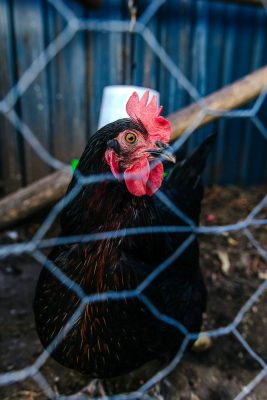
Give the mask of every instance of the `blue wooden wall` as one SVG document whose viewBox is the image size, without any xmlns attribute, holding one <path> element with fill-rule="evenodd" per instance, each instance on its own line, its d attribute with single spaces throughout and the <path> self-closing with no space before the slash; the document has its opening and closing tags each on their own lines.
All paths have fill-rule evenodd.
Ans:
<svg viewBox="0 0 267 400">
<path fill-rule="evenodd" d="M 126 33 L 109 33 L 81 31 L 70 42 L 48 65 L 39 75 L 15 106 L 15 110 L 49 152 L 66 163 L 79 156 L 89 136 L 96 130 L 103 87 L 110 84 L 130 84 L 146 86 L 159 90 L 166 115 L 191 103 L 192 99 L 160 62 L 140 37 Z M 168 54 L 195 86 L 202 95 L 206 95 L 267 64 L 267 13 L 260 7 L 236 4 L 230 2 L 211 0 L 168 0 L 148 25 Z M 49 42 L 65 28 L 66 22 L 46 0 L 0 0 L 0 100 L 8 92 Z M 249 119 L 223 119 L 197 131 L 187 145 L 189 151 L 200 142 L 204 136 L 212 132 L 218 132 L 219 136 L 206 175 L 207 183 L 250 185 L 265 183 L 267 178 L 267 142 Z M 0 113 L 0 184 L 6 193 L 46 175 L 51 169 L 34 151 L 4 116 Z M 109 19 L 128 19 L 127 0 L 102 0 L 100 7 L 93 10 L 73 0 L 64 1 L 80 18 Z M 267 100 L 258 112 L 262 122 L 267 126 Z M 140 2 L 140 15 L 149 1 Z"/>
</svg>

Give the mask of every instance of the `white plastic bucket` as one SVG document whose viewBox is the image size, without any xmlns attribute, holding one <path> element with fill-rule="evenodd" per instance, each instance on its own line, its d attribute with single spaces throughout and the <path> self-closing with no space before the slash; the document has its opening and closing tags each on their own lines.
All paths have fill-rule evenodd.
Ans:
<svg viewBox="0 0 267 400">
<path fill-rule="evenodd" d="M 126 111 L 126 104 L 129 98 L 135 90 L 141 99 L 142 96 L 148 88 L 135 86 L 121 85 L 114 85 L 112 86 L 108 86 L 104 88 L 101 106 L 99 119 L 98 128 L 99 129 L 109 123 L 121 118 L 129 117 Z M 153 95 L 157 95 L 158 107 L 159 105 L 160 95 L 156 90 L 149 89 L 150 92 L 149 101 L 152 99 Z"/>
</svg>

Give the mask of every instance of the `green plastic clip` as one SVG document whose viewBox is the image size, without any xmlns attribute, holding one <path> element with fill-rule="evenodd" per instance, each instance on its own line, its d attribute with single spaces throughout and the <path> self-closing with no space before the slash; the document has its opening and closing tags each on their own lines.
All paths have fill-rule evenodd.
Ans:
<svg viewBox="0 0 267 400">
<path fill-rule="evenodd" d="M 73 159 L 71 162 L 71 168 L 72 172 L 74 172 L 79 162 L 79 159 Z"/>
</svg>

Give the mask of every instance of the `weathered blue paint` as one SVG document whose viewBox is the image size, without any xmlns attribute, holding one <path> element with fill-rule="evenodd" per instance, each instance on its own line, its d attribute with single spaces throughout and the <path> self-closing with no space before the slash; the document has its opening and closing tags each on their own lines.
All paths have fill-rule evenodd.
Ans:
<svg viewBox="0 0 267 400">
<path fill-rule="evenodd" d="M 148 86 L 159 91 L 167 114 L 190 104 L 192 99 L 139 36 L 129 33 L 108 33 L 80 31 L 72 40 L 48 65 L 14 107 L 19 114 L 48 151 L 61 160 L 68 162 L 79 156 L 89 136 L 96 130 L 103 87 L 112 84 L 130 84 Z M 265 11 L 259 7 L 209 0 L 168 0 L 147 25 L 175 63 L 203 96 L 213 92 L 267 63 L 267 16 Z M 39 0 L 0 0 L 0 98 L 5 95 L 44 47 L 64 29 L 66 22 L 47 2 Z M 224 118 L 197 131 L 186 144 L 187 150 L 192 150 L 211 132 L 218 132 L 218 138 L 206 174 L 206 183 L 253 185 L 267 182 L 267 142 L 251 120 L 238 118 L 232 119 Z M 46 174 L 51 170 L 29 147 L 4 117 L 0 116 L 0 147 L 1 160 L 0 181 L 7 192 Z M 78 17 L 100 20 L 111 19 L 128 19 L 127 1 L 121 0 L 103 0 L 100 9 L 90 10 L 72 0 L 64 0 Z M 267 101 L 266 99 L 258 115 L 262 123 L 267 127 Z M 150 0 L 140 2 L 140 15 Z M 244 107 L 252 107 L 252 103 Z"/>
<path fill-rule="evenodd" d="M 0 114 L 0 172 L 1 190 L 3 189 L 7 192 L 12 191 L 21 186 L 23 180 L 21 164 L 21 155 L 18 144 L 21 142 L 19 136 L 14 128 L 10 124 L 3 115 Z M 11 8 L 6 1 L 0 0 L 0 57 L 1 61 L 0 66 L 0 89 L 1 97 L 10 90 L 17 78 L 16 71 L 16 60 L 14 56 L 15 52 L 14 43 L 14 34 L 12 12 Z"/>
</svg>

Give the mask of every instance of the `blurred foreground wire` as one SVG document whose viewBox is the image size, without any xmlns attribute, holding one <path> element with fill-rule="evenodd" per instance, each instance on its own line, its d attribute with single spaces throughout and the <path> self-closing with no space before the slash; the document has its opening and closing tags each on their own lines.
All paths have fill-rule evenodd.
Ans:
<svg viewBox="0 0 267 400">
<path fill-rule="evenodd" d="M 255 226 L 267 225 L 267 220 L 257 218 L 258 214 L 267 204 L 267 195 L 251 212 L 246 219 L 235 224 L 223 226 L 196 227 L 170 200 L 159 191 L 157 195 L 161 201 L 183 220 L 188 224 L 188 226 L 142 227 L 82 236 L 64 237 L 59 238 L 61 243 L 87 242 L 128 235 L 135 235 L 147 233 L 157 233 L 163 230 L 167 232 L 191 232 L 189 238 L 167 259 L 162 263 L 133 291 L 117 292 L 109 292 L 87 296 L 78 285 L 73 282 L 51 262 L 47 262 L 46 256 L 42 253 L 42 249 L 59 244 L 59 239 L 43 239 L 46 233 L 62 210 L 79 192 L 82 186 L 114 178 L 110 174 L 84 177 L 80 175 L 77 184 L 64 200 L 60 201 L 53 208 L 30 242 L 0 246 L 0 258 L 23 253 L 31 253 L 38 262 L 45 264 L 61 282 L 72 290 L 81 300 L 81 305 L 67 322 L 64 328 L 50 345 L 50 350 L 70 330 L 86 305 L 104 300 L 118 301 L 122 298 L 138 298 L 154 315 L 165 323 L 173 326 L 178 330 L 184 333 L 185 337 L 181 347 L 171 363 L 146 382 L 135 393 L 125 393 L 110 397 L 116 399 L 128 399 L 145 398 L 147 391 L 158 382 L 168 375 L 179 363 L 182 358 L 189 340 L 197 337 L 197 333 L 193 334 L 188 332 L 179 322 L 159 312 L 144 294 L 144 290 L 159 275 L 187 248 L 198 234 L 213 234 L 220 235 L 232 231 L 242 231 L 262 257 L 267 261 L 267 252 L 257 241 L 250 229 Z M 62 0 L 47 0 L 67 22 L 65 29 L 43 50 L 24 73 L 16 84 L 0 102 L 0 111 L 11 122 L 42 160 L 55 169 L 64 170 L 69 167 L 49 154 L 37 139 L 29 127 L 21 120 L 14 107 L 19 99 L 26 91 L 40 73 L 57 54 L 67 45 L 78 31 L 83 30 L 106 32 L 129 32 L 129 21 L 100 21 L 77 18 Z M 205 116 L 214 113 L 206 105 L 197 90 L 167 54 L 147 25 L 159 9 L 168 0 L 153 0 L 138 20 L 130 26 L 132 31 L 140 35 L 179 84 L 200 107 L 200 111 L 192 124 L 174 144 L 175 151 L 179 148 L 198 126 Z M 250 346 L 238 330 L 239 325 L 246 314 L 267 288 L 267 280 L 263 282 L 246 302 L 229 325 L 204 333 L 211 337 L 216 337 L 230 334 L 234 335 L 248 353 L 259 365 L 261 369 L 254 379 L 245 386 L 234 400 L 244 399 L 267 375 L 267 364 Z M 49 356 L 49 349 L 41 354 L 33 364 L 20 370 L 0 374 L 0 385 L 10 385 L 30 377 L 36 381 L 47 397 L 64 399 L 68 397 L 58 396 L 40 371 Z M 250 110 L 239 110 L 223 112 L 216 111 L 221 117 L 250 119 L 257 127 L 267 141 L 267 129 L 257 115 L 260 107 L 266 95 L 266 88 L 263 88 L 261 95 Z M 263 6 L 267 7 L 265 0 L 263 0 Z"/>
</svg>

